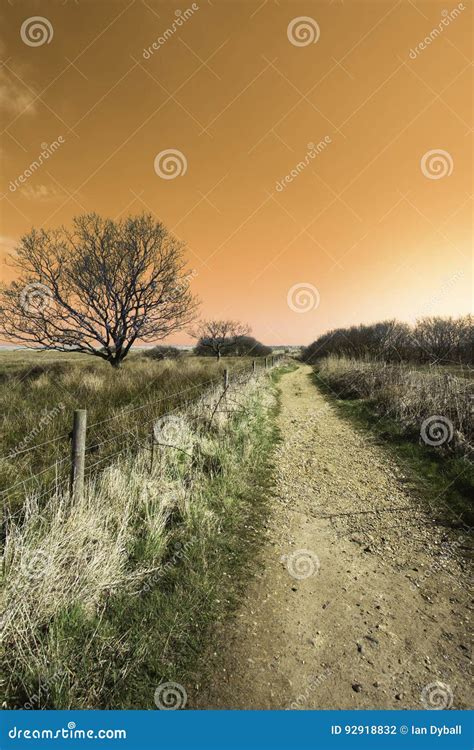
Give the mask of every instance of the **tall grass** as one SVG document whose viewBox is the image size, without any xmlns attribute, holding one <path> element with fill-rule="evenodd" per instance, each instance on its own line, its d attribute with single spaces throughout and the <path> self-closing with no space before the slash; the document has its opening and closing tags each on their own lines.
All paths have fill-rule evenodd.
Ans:
<svg viewBox="0 0 474 750">
<path fill-rule="evenodd" d="M 75 359 L 63 355 L 16 357 L 13 352 L 0 354 L 0 495 L 3 505 L 8 511 L 21 512 L 27 498 L 32 493 L 48 495 L 55 488 L 63 489 L 68 480 L 72 411 L 78 408 L 88 408 L 86 472 L 105 468 L 115 454 L 127 445 L 138 447 L 149 439 L 153 421 L 161 415 L 198 397 L 203 388 L 222 379 L 222 367 L 214 361 L 192 357 L 184 357 L 177 362 L 166 361 L 158 362 L 136 355 L 125 362 L 121 370 L 114 370 L 106 363 L 86 357 Z M 243 367 L 250 368 L 250 361 L 241 359 L 227 362 L 225 366 L 235 371 Z"/>
<path fill-rule="evenodd" d="M 472 504 L 472 487 L 474 480 L 474 467 L 472 461 L 473 431 L 471 415 L 473 386 L 472 381 L 466 378 L 453 376 L 445 367 L 433 368 L 422 368 L 401 364 L 397 365 L 345 357 L 327 356 L 315 368 L 317 382 L 335 401 L 339 410 L 359 427 L 384 443 L 407 477 L 411 487 L 442 523 L 472 526 L 474 515 Z"/>
<path fill-rule="evenodd" d="M 225 400 L 218 387 L 163 423 L 163 442 L 175 447 L 161 448 L 151 468 L 149 452 L 140 448 L 111 463 L 100 475 L 87 483 L 84 499 L 72 505 L 67 495 L 57 492 L 41 505 L 30 495 L 23 520 L 11 520 L 6 541 L 3 638 L 8 654 L 8 669 L 3 686 L 6 707 L 48 708 L 154 708 L 153 695 L 160 682 L 174 680 L 189 690 L 195 679 L 196 658 L 213 623 L 225 616 L 242 582 L 250 551 L 258 542 L 261 517 L 264 512 L 260 484 L 268 468 L 268 449 L 274 435 L 270 415 L 276 398 L 264 375 L 231 389 Z"/>
<path fill-rule="evenodd" d="M 369 399 L 380 415 L 387 415 L 394 419 L 412 436 L 424 438 L 427 445 L 439 443 L 439 448 L 468 456 L 472 452 L 474 437 L 471 413 L 474 390 L 472 383 L 464 378 L 454 376 L 442 367 L 426 369 L 417 368 L 406 364 L 394 364 L 331 355 L 321 360 L 317 369 L 319 376 L 342 398 Z M 432 431 L 440 428 L 424 422 L 434 417 L 441 417 L 447 428 L 446 439 L 442 440 L 441 432 L 437 437 Z"/>
</svg>

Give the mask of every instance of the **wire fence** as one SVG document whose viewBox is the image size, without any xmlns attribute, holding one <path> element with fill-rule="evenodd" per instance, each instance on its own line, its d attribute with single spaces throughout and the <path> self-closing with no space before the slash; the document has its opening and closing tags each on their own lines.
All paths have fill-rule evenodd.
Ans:
<svg viewBox="0 0 474 750">
<path fill-rule="evenodd" d="M 214 391 L 217 395 L 217 401 L 213 412 L 217 411 L 223 397 L 250 380 L 260 371 L 267 372 L 282 360 L 282 354 L 265 358 L 263 366 L 258 367 L 255 359 L 249 368 L 241 369 L 231 373 L 227 370 L 223 370 L 223 383 L 215 378 L 192 385 L 177 392 L 134 406 L 126 406 L 110 416 L 87 425 L 78 453 L 77 448 L 77 437 L 74 433 L 75 420 L 71 431 L 0 457 L 11 460 L 54 444 L 60 448 L 63 455 L 47 466 L 22 478 L 0 491 L 0 500 L 9 517 L 22 515 L 24 502 L 28 496 L 34 496 L 36 504 L 41 504 L 49 496 L 69 490 L 73 496 L 75 482 L 83 483 L 92 479 L 119 455 L 131 450 L 137 451 L 150 443 L 155 421 L 171 417 Z M 176 399 L 177 406 L 165 412 L 160 411 L 161 404 Z M 119 420 L 127 422 L 126 429 L 119 432 L 111 428 Z M 77 461 L 78 454 L 83 461 L 79 467 Z M 163 447 L 176 447 L 159 443 Z M 144 414 L 144 410 L 148 410 L 150 414 Z"/>
</svg>

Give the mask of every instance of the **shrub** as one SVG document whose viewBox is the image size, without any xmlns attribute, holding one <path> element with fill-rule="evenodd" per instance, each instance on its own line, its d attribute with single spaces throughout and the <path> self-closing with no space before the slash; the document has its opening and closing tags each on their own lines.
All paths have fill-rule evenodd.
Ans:
<svg viewBox="0 0 474 750">
<path fill-rule="evenodd" d="M 419 320 L 414 327 L 393 320 L 369 325 L 362 325 L 332 330 L 322 335 L 303 350 L 302 357 L 305 362 L 313 363 L 331 354 L 359 359 L 369 358 L 387 362 L 396 362 L 405 361 L 421 363 L 441 364 L 474 363 L 474 350 L 473 321 L 472 316 L 468 315 L 457 319 L 433 317 Z"/>
<path fill-rule="evenodd" d="M 230 338 L 224 345 L 221 352 L 221 356 L 230 356 L 234 357 L 239 356 L 262 357 L 271 355 L 272 351 L 271 347 L 267 346 L 250 336 L 243 335 Z M 216 356 L 205 339 L 200 339 L 195 347 L 194 351 L 197 356 Z"/>
<path fill-rule="evenodd" d="M 331 355 L 320 361 L 317 370 L 319 376 L 342 398 L 370 399 L 378 414 L 392 417 L 409 433 L 418 437 L 426 430 L 424 443 L 436 445 L 439 439 L 439 448 L 466 455 L 472 451 L 474 436 L 471 415 L 472 386 L 468 379 L 454 376 L 443 367 L 425 368 L 415 368 L 406 364 L 390 364 Z M 448 439 L 442 440 L 444 429 Z M 433 439 L 432 444 L 426 440 Z"/>
<path fill-rule="evenodd" d="M 144 356 L 148 358 L 157 360 L 170 359 L 177 359 L 182 356 L 183 352 L 179 349 L 172 346 L 158 345 L 144 352 Z"/>
</svg>

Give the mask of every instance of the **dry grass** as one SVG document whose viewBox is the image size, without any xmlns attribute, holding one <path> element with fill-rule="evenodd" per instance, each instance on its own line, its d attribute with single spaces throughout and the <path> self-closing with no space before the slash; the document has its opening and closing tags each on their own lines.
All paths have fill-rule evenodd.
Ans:
<svg viewBox="0 0 474 750">
<path fill-rule="evenodd" d="M 69 470 L 70 434 L 73 409 L 88 408 L 88 425 L 86 471 L 99 461 L 102 469 L 112 460 L 114 453 L 128 445 L 138 445 L 148 439 L 154 419 L 196 397 L 210 382 L 221 382 L 224 365 L 235 372 L 243 367 L 250 368 L 250 360 L 228 360 L 223 366 L 208 358 L 184 357 L 178 361 L 155 361 L 136 355 L 125 361 L 122 369 L 115 371 L 107 363 L 87 357 L 72 358 L 65 356 L 2 352 L 0 356 L 0 431 L 2 447 L 0 453 L 0 494 L 7 509 L 21 512 L 27 495 L 32 493 L 50 495 L 53 488 L 67 482 Z"/>
<path fill-rule="evenodd" d="M 334 356 L 321 359 L 317 368 L 318 375 L 335 393 L 343 398 L 367 399 L 373 402 L 379 413 L 393 418 L 411 434 L 419 435 L 424 421 L 437 416 L 442 418 L 452 425 L 452 438 L 442 443 L 440 448 L 468 456 L 473 447 L 472 404 L 473 386 L 469 380 L 452 374 L 444 367 L 428 368 L 413 367 L 407 364 L 393 364 Z"/>
<path fill-rule="evenodd" d="M 244 497 L 243 489 L 265 457 L 270 428 L 267 416 L 275 398 L 265 375 L 233 387 L 224 401 L 219 387 L 209 390 L 197 401 L 161 424 L 160 441 L 174 448 L 160 448 L 150 471 L 150 451 L 142 448 L 111 463 L 98 478 L 89 482 L 83 499 L 74 504 L 60 491 L 41 503 L 31 494 L 22 520 L 10 519 L 6 542 L 3 598 L 3 637 L 9 653 L 9 670 L 4 688 L 8 707 L 34 700 L 33 708 L 146 707 L 144 700 L 152 704 L 154 683 L 165 668 L 170 672 L 170 644 L 188 637 L 196 622 L 202 630 L 215 607 L 214 597 L 220 586 L 229 589 L 225 571 L 233 557 L 229 550 L 242 544 L 241 527 L 255 511 Z M 129 623 L 139 610 L 155 629 L 153 650 L 148 651 L 146 623 Z M 173 549 L 178 541 L 187 552 L 173 561 Z M 173 590 L 162 590 L 170 575 L 178 575 Z M 154 675 L 150 684 L 142 687 L 143 674 L 149 671 Z M 116 601 L 120 603 L 108 619 L 109 607 Z M 145 363 L 144 367 L 156 367 L 155 363 Z M 198 605 L 200 614 L 192 613 Z"/>
</svg>

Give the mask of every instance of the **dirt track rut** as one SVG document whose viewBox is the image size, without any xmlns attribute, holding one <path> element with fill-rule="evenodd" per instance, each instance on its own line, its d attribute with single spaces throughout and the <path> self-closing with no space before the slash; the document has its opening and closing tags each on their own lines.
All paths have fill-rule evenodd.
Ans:
<svg viewBox="0 0 474 750">
<path fill-rule="evenodd" d="M 461 533 L 436 525 L 407 488 L 406 479 L 383 448 L 343 419 L 313 383 L 309 366 L 301 366 L 281 379 L 281 409 L 278 419 L 282 440 L 276 451 L 274 500 L 266 534 L 262 540 L 261 567 L 251 584 L 239 610 L 217 639 L 213 685 L 197 697 L 195 708 L 421 708 L 425 706 L 463 708 L 469 705 L 466 572 L 458 549 L 466 543 Z"/>
</svg>

